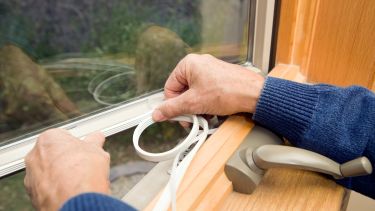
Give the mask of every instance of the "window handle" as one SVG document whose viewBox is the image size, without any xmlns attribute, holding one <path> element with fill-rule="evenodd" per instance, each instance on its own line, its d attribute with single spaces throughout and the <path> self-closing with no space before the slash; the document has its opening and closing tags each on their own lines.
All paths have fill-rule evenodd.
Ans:
<svg viewBox="0 0 375 211">
<path fill-rule="evenodd" d="M 324 156 L 314 152 L 299 148 L 288 146 L 284 146 L 282 140 L 277 136 L 268 130 L 256 125 L 246 137 L 243 142 L 228 160 L 224 168 L 226 175 L 231 182 L 235 191 L 241 193 L 250 194 L 254 191 L 261 181 L 267 169 L 275 167 L 285 167 L 313 171 L 327 174 L 332 176 L 337 179 L 372 174 L 372 166 L 369 160 L 365 157 L 360 157 L 340 165 L 340 164 Z"/>
<path fill-rule="evenodd" d="M 299 148 L 287 146 L 275 145 L 263 145 L 253 150 L 249 148 L 246 152 L 246 162 L 253 171 L 258 172 L 271 168 L 278 167 L 285 167 L 301 169 L 324 173 L 331 175 L 336 179 L 340 179 L 346 177 L 350 177 L 367 175 L 372 173 L 372 166 L 370 161 L 365 157 L 360 157 L 352 160 L 340 165 L 340 164 L 324 156 L 314 152 Z"/>
</svg>

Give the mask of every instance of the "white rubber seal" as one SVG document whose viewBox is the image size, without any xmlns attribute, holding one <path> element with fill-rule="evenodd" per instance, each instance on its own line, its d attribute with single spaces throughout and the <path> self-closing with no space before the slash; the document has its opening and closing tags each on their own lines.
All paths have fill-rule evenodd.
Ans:
<svg viewBox="0 0 375 211">
<path fill-rule="evenodd" d="M 151 153 L 143 150 L 139 145 L 139 140 L 140 136 L 145 129 L 151 125 L 155 123 L 152 119 L 152 116 L 148 117 L 138 125 L 133 134 L 133 142 L 135 149 L 139 156 L 146 160 L 152 161 L 154 162 L 158 162 L 171 159 L 175 157 L 177 154 L 191 145 L 194 139 L 197 135 L 199 130 L 198 120 L 197 116 L 193 115 L 187 116 L 180 116 L 170 120 L 177 121 L 184 121 L 193 123 L 193 126 L 190 133 L 189 134 L 181 143 L 174 148 L 168 151 L 160 153 Z"/>
<path fill-rule="evenodd" d="M 174 161 L 172 167 L 172 172 L 169 180 L 153 210 L 160 211 L 168 210 L 170 205 L 173 211 L 177 210 L 176 199 L 176 191 L 187 169 L 195 155 L 206 139 L 208 135 L 213 133 L 216 129 L 209 130 L 207 120 L 202 117 L 194 115 L 185 115 L 170 119 L 174 121 L 182 121 L 191 122 L 193 125 L 189 135 L 178 145 L 174 148 L 168 151 L 160 153 L 151 153 L 144 150 L 139 146 L 139 138 L 143 131 L 149 126 L 155 123 L 152 119 L 151 112 L 148 117 L 139 124 L 135 130 L 133 136 L 133 144 L 138 155 L 144 159 L 155 162 L 167 160 L 174 158 Z M 195 145 L 185 157 L 179 162 L 180 155 L 188 149 L 193 143 L 197 143 Z M 203 130 L 199 130 L 200 126 Z"/>
</svg>

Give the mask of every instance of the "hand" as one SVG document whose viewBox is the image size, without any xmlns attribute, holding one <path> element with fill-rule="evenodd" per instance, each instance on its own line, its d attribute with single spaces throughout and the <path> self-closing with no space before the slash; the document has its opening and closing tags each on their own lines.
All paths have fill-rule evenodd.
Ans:
<svg viewBox="0 0 375 211">
<path fill-rule="evenodd" d="M 224 62 L 210 55 L 203 55 L 189 54 L 180 61 L 169 77 L 164 88 L 164 93 L 166 101 L 155 110 L 152 117 L 156 121 L 162 121 L 184 114 L 199 114 L 222 115 L 228 115 L 240 112 L 248 112 L 253 113 L 255 109 L 262 88 L 264 84 L 264 78 L 261 76 L 241 66 Z"/>
<path fill-rule="evenodd" d="M 60 129 L 52 129 L 45 132 L 40 135 L 35 146 L 25 158 L 26 168 L 26 175 L 24 181 L 25 186 L 34 206 L 38 210 L 58 210 L 66 200 L 78 194 L 86 192 L 97 192 L 106 194 L 110 194 L 109 183 L 109 170 L 110 158 L 109 154 L 102 149 L 105 139 L 101 133 L 95 133 L 88 136 L 82 141 L 69 134 L 66 130 Z"/>
</svg>

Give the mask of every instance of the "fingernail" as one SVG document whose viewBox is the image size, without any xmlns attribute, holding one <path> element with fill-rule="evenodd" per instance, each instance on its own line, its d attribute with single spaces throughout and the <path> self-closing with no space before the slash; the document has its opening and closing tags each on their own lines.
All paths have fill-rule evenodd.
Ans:
<svg viewBox="0 0 375 211">
<path fill-rule="evenodd" d="M 158 122 L 163 121 L 167 119 L 160 110 L 156 109 L 153 113 L 153 114 L 152 116 L 154 121 Z"/>
</svg>

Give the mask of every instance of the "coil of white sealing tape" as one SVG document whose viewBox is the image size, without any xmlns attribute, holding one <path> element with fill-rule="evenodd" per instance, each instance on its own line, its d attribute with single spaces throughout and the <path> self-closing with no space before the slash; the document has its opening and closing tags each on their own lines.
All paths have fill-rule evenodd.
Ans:
<svg viewBox="0 0 375 211">
<path fill-rule="evenodd" d="M 185 173 L 193 158 L 206 139 L 208 135 L 213 133 L 216 129 L 209 130 L 207 120 L 202 117 L 194 115 L 185 115 L 170 119 L 174 121 L 182 121 L 191 122 L 193 125 L 189 135 L 178 145 L 174 148 L 168 151 L 160 153 L 151 153 L 143 150 L 139 145 L 139 139 L 143 131 L 149 126 L 155 123 L 152 119 L 152 112 L 151 114 L 137 126 L 133 135 L 133 144 L 139 156 L 146 160 L 157 162 L 167 160 L 174 158 L 171 174 L 170 178 L 153 210 L 161 211 L 168 210 L 169 206 L 172 205 L 172 210 L 176 210 L 176 191 Z M 180 155 L 184 152 L 195 143 L 196 144 L 190 151 L 179 163 Z M 201 126 L 202 130 L 198 130 Z"/>
</svg>

